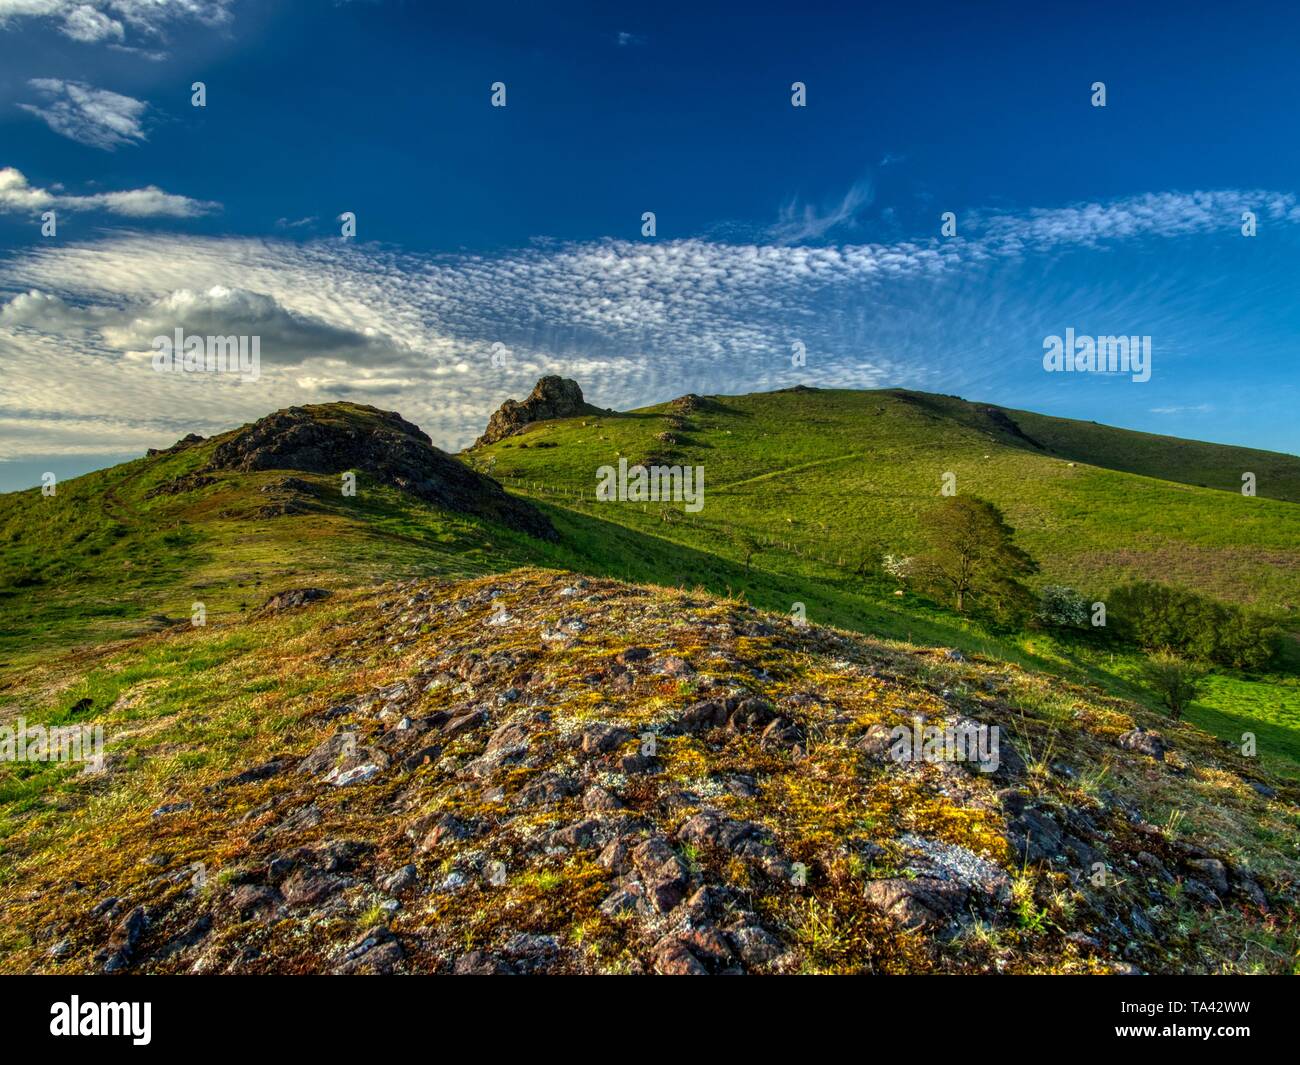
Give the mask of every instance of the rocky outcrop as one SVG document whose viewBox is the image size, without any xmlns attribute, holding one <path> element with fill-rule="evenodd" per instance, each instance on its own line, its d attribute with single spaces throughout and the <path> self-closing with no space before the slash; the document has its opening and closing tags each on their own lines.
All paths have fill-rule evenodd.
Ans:
<svg viewBox="0 0 1300 1065">
<path fill-rule="evenodd" d="M 312 587 L 299 588 L 287 590 L 273 595 L 260 608 L 259 613 L 264 614 L 274 613 L 303 606 L 327 597 L 331 594 L 328 590 Z"/>
<path fill-rule="evenodd" d="M 498 483 L 476 472 L 432 445 L 429 436 L 396 413 L 362 405 L 335 404 L 289 408 L 274 413 L 224 438 L 214 448 L 210 462 L 202 472 L 284 470 L 331 474 L 355 471 L 402 490 L 443 509 L 488 519 L 540 538 L 553 539 L 557 536 L 549 520 L 531 504 L 508 495 Z M 359 479 L 358 490 L 364 490 L 364 481 Z"/>
<path fill-rule="evenodd" d="M 491 417 L 484 434 L 475 441 L 475 447 L 491 444 L 518 433 L 531 423 L 550 419 L 602 413 L 599 409 L 585 403 L 580 386 L 576 381 L 553 375 L 542 377 L 524 401 L 506 400 Z"/>
<path fill-rule="evenodd" d="M 272 738 L 251 737 L 229 764 L 151 785 L 120 766 L 96 787 L 121 782 L 148 795 L 150 817 L 125 812 L 74 861 L 105 871 L 80 881 L 61 865 L 25 864 L 16 889 L 0 883 L 0 912 L 35 933 L 0 959 L 10 970 L 158 973 L 396 973 L 1183 972 L 1215 971 L 1277 913 L 1295 909 L 1294 864 L 1259 860 L 1226 836 L 1184 839 L 1139 814 L 1146 780 L 1163 796 L 1196 786 L 1138 748 L 1111 743 L 1124 715 L 1110 716 L 1080 687 L 1070 693 L 1091 711 L 1073 727 L 1035 714 L 1040 681 L 1003 664 L 981 663 L 942 649 L 909 649 L 757 612 L 731 600 L 530 569 L 461 582 L 417 581 L 360 592 L 296 589 L 280 594 L 249 622 L 288 657 L 258 659 L 304 684 L 302 690 L 268 690 L 262 712 L 286 723 Z M 1004 765 L 1014 740 L 1054 760 L 1011 787 L 940 751 L 911 761 L 889 757 L 880 742 L 921 718 L 929 726 L 1001 722 Z M 1232 812 L 1225 824 L 1281 832 L 1293 816 L 1233 776 L 1257 767 L 1177 724 L 1168 729 L 1209 771 L 1204 792 L 1181 791 L 1181 800 Z M 1101 753 L 1108 759 L 1107 787 L 1084 791 L 1076 781 Z M 139 861 L 112 863 L 106 848 L 138 850 Z M 948 671 L 940 695 L 927 687 L 935 667 Z"/>
<path fill-rule="evenodd" d="M 205 438 L 198 434 L 190 433 L 166 449 L 150 448 L 146 450 L 146 457 L 151 457 L 163 454 L 173 454 L 204 442 Z"/>
</svg>

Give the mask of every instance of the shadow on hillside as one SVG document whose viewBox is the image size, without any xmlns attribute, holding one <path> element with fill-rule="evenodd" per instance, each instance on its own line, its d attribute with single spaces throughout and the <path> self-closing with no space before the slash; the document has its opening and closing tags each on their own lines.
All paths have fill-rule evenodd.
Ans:
<svg viewBox="0 0 1300 1065">
<path fill-rule="evenodd" d="M 913 614 L 810 577 L 751 566 L 748 572 L 742 563 L 613 522 L 551 504 L 539 504 L 562 534 L 562 545 L 544 548 L 540 562 L 596 576 L 668 587 L 700 587 L 714 594 L 738 596 L 760 609 L 789 617 L 796 603 L 803 603 L 808 621 L 858 632 L 871 637 L 901 640 L 927 646 L 950 647 L 1011 662 L 1023 668 L 1060 675 L 1061 662 L 1017 646 L 1012 640 L 972 630 L 938 615 Z M 1073 682 L 1096 684 L 1131 698 L 1129 684 L 1087 662 L 1069 656 Z"/>
</svg>

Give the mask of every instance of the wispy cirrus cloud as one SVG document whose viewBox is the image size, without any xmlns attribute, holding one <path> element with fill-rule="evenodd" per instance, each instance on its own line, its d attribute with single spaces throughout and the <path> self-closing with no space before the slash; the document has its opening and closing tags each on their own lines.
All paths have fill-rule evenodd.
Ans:
<svg viewBox="0 0 1300 1065">
<path fill-rule="evenodd" d="M 64 193 L 60 187 L 46 188 L 32 185 L 22 172 L 12 167 L 0 168 L 0 213 L 17 213 L 34 215 L 50 209 L 73 211 L 101 211 L 132 219 L 159 218 L 181 219 L 198 217 L 220 210 L 220 204 L 169 193 L 156 186 L 81 195 Z"/>
<path fill-rule="evenodd" d="M 874 201 L 874 186 L 870 178 L 862 178 L 854 183 L 838 201 L 818 206 L 793 199 L 782 207 L 778 221 L 769 229 L 769 237 L 783 243 L 794 243 L 821 239 L 834 230 L 856 225 L 859 215 Z"/>
<path fill-rule="evenodd" d="M 1149 193 L 1106 203 L 1084 203 L 1055 208 L 1037 208 L 1025 212 L 1003 211 L 972 211 L 967 219 L 988 252 L 1013 253 L 1021 248 L 1042 248 L 1058 245 L 1098 246 L 1102 243 L 1148 236 L 1166 238 L 1218 230 L 1228 232 L 1241 226 L 1243 212 L 1250 211 L 1267 221 L 1300 222 L 1300 207 L 1294 194 L 1257 190 L 1219 190 L 1209 191 Z"/>
<path fill-rule="evenodd" d="M 1149 413 L 1164 415 L 1179 415 L 1209 413 L 1214 409 L 1212 405 L 1207 403 L 1191 405 L 1178 405 L 1149 408 Z"/>
<path fill-rule="evenodd" d="M 51 78 L 35 78 L 27 83 L 38 95 L 39 103 L 20 103 L 18 107 L 42 119 L 54 132 L 80 143 L 110 151 L 120 146 L 143 142 L 146 138 L 142 122 L 149 107 L 146 103 L 129 96 L 94 87 L 84 83 Z"/>
</svg>

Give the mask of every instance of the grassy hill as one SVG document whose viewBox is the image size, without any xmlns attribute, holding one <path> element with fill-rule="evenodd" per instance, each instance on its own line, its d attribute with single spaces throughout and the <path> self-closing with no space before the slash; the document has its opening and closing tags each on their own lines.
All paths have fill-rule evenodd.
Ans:
<svg viewBox="0 0 1300 1065">
<path fill-rule="evenodd" d="M 521 435 L 470 453 L 476 464 L 524 491 L 582 492 L 591 504 L 597 467 L 625 456 L 633 463 L 651 457 L 705 467 L 707 504 L 699 517 L 685 516 L 670 532 L 685 542 L 722 549 L 736 530 L 753 531 L 775 542 L 774 552 L 799 551 L 856 564 L 868 544 L 883 544 L 904 553 L 917 545 L 917 514 L 938 500 L 943 474 L 954 473 L 958 492 L 987 498 L 1004 510 L 1025 548 L 1043 564 L 1042 583 L 1068 583 L 1098 596 L 1125 579 L 1144 578 L 1185 585 L 1225 600 L 1284 615 L 1300 603 L 1300 461 L 1292 456 L 1172 440 L 1061 419 L 1035 418 L 946 397 L 894 391 L 796 390 L 734 397 L 708 397 L 694 413 L 678 414 L 669 403 L 613 417 L 538 423 Z M 1239 494 L 1243 469 L 1258 474 L 1261 495 L 1252 499 Z M 618 514 L 616 520 L 636 523 L 635 508 L 605 506 L 588 512 Z M 662 525 L 660 508 L 646 508 L 644 526 Z"/>
<path fill-rule="evenodd" d="M 1295 638 L 1300 586 L 1300 460 L 1293 456 L 1160 437 L 912 392 L 801 389 L 660 405 L 613 416 L 537 423 L 518 436 L 469 452 L 469 461 L 525 494 L 677 545 L 650 577 L 676 584 L 700 581 L 699 556 L 723 557 L 739 565 L 751 550 L 751 566 L 735 585 L 759 604 L 783 612 L 802 601 L 812 617 L 872 633 L 970 648 L 1092 681 L 1117 694 L 1142 697 L 1132 683 L 1138 658 L 1061 645 L 1045 635 L 1010 640 L 855 573 L 863 559 L 882 550 L 905 554 L 918 547 L 918 515 L 937 502 L 944 473 L 954 474 L 958 491 L 996 502 L 1017 530 L 1017 541 L 1042 564 L 1037 584 L 1065 583 L 1098 600 L 1120 583 L 1141 578 L 1175 584 L 1270 615 L 1294 636 L 1285 646 L 1281 671 L 1267 676 L 1218 678 L 1192 710 L 1192 718 L 1229 740 L 1252 730 L 1289 773 L 1300 763 L 1300 735 L 1292 728 L 1300 709 Z M 704 466 L 707 502 L 701 514 L 689 516 L 678 507 L 594 501 L 595 470 L 620 458 Z M 1260 496 L 1241 496 L 1240 473 L 1256 473 Z M 629 564 L 621 574 L 643 580 L 645 570 Z"/>
<path fill-rule="evenodd" d="M 981 653 L 1074 678 L 1127 698 L 1147 698 L 1133 682 L 1137 658 L 1062 643 L 1048 636 L 998 633 L 856 572 L 872 548 L 906 552 L 917 544 L 917 515 L 937 502 L 942 474 L 954 473 L 958 490 L 997 502 L 1042 567 L 1039 583 L 1066 582 L 1097 598 L 1121 581 L 1141 577 L 1177 583 L 1273 614 L 1293 629 L 1291 605 L 1300 599 L 1300 506 L 1294 502 L 1300 459 L 1215 445 L 1176 441 L 916 393 L 797 389 L 541 423 L 463 458 L 541 506 L 561 535 L 551 544 L 470 515 L 453 513 L 361 474 L 356 496 L 342 495 L 337 474 L 223 471 L 197 476 L 236 431 L 69 481 L 50 499 L 35 491 L 0 496 L 0 684 L 75 648 L 91 661 L 107 639 L 133 639 L 189 620 L 196 602 L 214 619 L 247 613 L 273 591 L 293 584 L 341 588 L 401 577 L 467 577 L 531 564 L 743 596 L 758 606 L 785 614 L 802 602 L 810 619 L 876 635 Z M 1263 755 L 1287 773 L 1300 763 L 1300 694 L 1293 672 L 1223 676 L 1193 709 L 1193 718 L 1228 739 L 1251 727 L 1260 732 Z M 703 465 L 707 505 L 698 515 L 670 506 L 594 501 L 595 470 L 622 457 Z M 347 403 L 317 409 L 321 424 L 364 429 L 374 415 Z M 1247 499 L 1235 489 L 1242 467 L 1258 474 L 1261 497 Z M 1109 468 L 1124 462 L 1141 473 Z"/>
<path fill-rule="evenodd" d="M 1300 549 L 1294 458 L 1149 437 L 913 393 L 798 390 L 742 397 L 695 397 L 643 410 L 546 422 L 460 457 L 457 494 L 378 466 L 345 495 L 329 449 L 395 424 L 372 409 L 341 403 L 262 420 L 312 444 L 291 469 L 263 468 L 248 426 L 37 491 L 0 497 L 0 723 L 103 726 L 108 754 L 94 769 L 37 761 L 0 763 L 0 969 L 7 971 L 1131 971 L 1280 972 L 1295 967 L 1293 842 L 1300 818 L 1300 676 L 1289 653 L 1270 674 L 1217 671 L 1182 725 L 1172 725 L 1134 678 L 1143 656 L 1109 644 L 988 628 L 859 571 L 869 550 L 909 551 L 944 474 L 1002 507 L 1049 580 L 1101 595 L 1122 579 L 1154 577 L 1269 612 L 1291 627 Z M 915 720 L 997 724 L 1009 759 L 996 778 L 952 766 L 882 764 L 879 729 Z M 705 508 L 594 500 L 596 468 L 623 458 L 705 466 Z M 469 467 L 506 483 L 516 501 L 463 510 Z M 331 593 L 302 610 L 264 606 L 271 594 L 297 586 Z M 1135 725 L 1164 731 L 1169 751 L 1134 750 Z M 1231 474 L 1241 464 L 1259 476 L 1261 498 L 1241 497 Z M 1095 860 L 1118 873 L 1103 891 L 1088 882 Z M 545 520 L 508 528 L 490 515 L 532 514 Z M 1239 752 L 1243 732 L 1257 736 L 1257 757 Z"/>
</svg>

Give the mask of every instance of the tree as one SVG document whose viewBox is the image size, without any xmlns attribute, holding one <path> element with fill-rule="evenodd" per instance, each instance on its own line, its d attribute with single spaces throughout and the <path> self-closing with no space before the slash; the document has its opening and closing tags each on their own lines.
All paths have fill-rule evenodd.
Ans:
<svg viewBox="0 0 1300 1065">
<path fill-rule="evenodd" d="M 973 607 L 1003 620 L 1017 616 L 1032 605 L 1032 595 L 1020 580 L 1038 571 L 1036 562 L 1014 543 L 1014 532 L 995 505 L 972 496 L 949 497 L 922 517 L 922 533 L 929 547 L 914 560 L 913 572 L 922 587 L 939 600 L 950 601 L 959 614 Z"/>
<path fill-rule="evenodd" d="M 736 529 L 730 535 L 731 541 L 741 555 L 743 562 L 745 573 L 749 574 L 753 558 L 762 551 L 763 546 L 758 537 L 743 530 Z"/>
<path fill-rule="evenodd" d="M 1194 592 L 1153 582 L 1134 582 L 1113 590 L 1107 601 L 1108 618 L 1113 619 L 1115 635 L 1148 651 L 1170 651 L 1236 668 L 1259 668 L 1267 665 L 1276 652 L 1282 630 L 1266 617 L 1215 601 Z"/>
<path fill-rule="evenodd" d="M 880 567 L 883 573 L 892 578 L 899 584 L 905 584 L 908 577 L 913 573 L 914 559 L 903 555 L 885 554 L 881 560 Z"/>
<path fill-rule="evenodd" d="M 1168 708 L 1173 719 L 1180 719 L 1185 709 L 1201 692 L 1202 670 L 1191 662 L 1169 652 L 1158 652 L 1150 657 L 1142 667 L 1143 678 L 1164 706 Z"/>
</svg>

